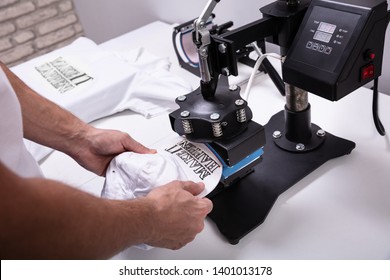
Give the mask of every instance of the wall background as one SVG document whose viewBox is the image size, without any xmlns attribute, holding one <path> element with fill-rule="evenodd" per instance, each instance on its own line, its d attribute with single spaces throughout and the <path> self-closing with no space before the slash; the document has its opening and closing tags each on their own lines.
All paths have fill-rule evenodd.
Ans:
<svg viewBox="0 0 390 280">
<path fill-rule="evenodd" d="M 209 0 L 145 0 L 141 1 L 135 0 L 73 0 L 86 34 L 98 43 L 127 32 L 131 30 L 156 20 L 160 20 L 169 23 L 182 23 L 194 18 L 198 17 L 208 1 Z M 236 27 L 257 19 L 260 17 L 259 8 L 269 3 L 274 2 L 274 0 L 244 0 L 240 1 L 234 0 L 222 0 L 216 7 L 214 12 L 217 16 L 217 22 L 233 20 Z"/>
<path fill-rule="evenodd" d="M 168 23 L 182 23 L 199 16 L 208 0 L 144 0 L 140 1 L 136 0 L 73 0 L 78 13 L 86 35 L 98 43 L 100 43 L 156 20 L 161 20 Z M 214 12 L 216 15 L 216 22 L 224 22 L 230 20 L 234 21 L 235 28 L 257 19 L 261 16 L 259 8 L 274 1 L 275 0 L 222 0 L 217 6 Z M 388 28 L 386 38 L 385 57 L 383 67 L 383 73 L 379 83 L 380 91 L 390 94 L 390 28 Z"/>
<path fill-rule="evenodd" d="M 68 44 L 83 34 L 83 29 L 74 10 L 72 0 L 0 0 L 0 60 L 9 66 L 14 65 Z"/>
</svg>

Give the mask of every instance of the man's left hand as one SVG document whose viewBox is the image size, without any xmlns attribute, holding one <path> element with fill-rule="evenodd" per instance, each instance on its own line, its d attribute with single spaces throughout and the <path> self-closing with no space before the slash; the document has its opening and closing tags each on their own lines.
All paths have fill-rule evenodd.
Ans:
<svg viewBox="0 0 390 280">
<path fill-rule="evenodd" d="M 89 127 L 84 136 L 83 144 L 78 147 L 74 147 L 75 151 L 70 154 L 81 166 L 99 175 L 104 175 L 108 165 L 113 158 L 119 154 L 128 151 L 143 154 L 156 153 L 155 149 L 150 149 L 133 139 L 129 134 L 116 130 L 100 129 L 92 127 Z"/>
</svg>

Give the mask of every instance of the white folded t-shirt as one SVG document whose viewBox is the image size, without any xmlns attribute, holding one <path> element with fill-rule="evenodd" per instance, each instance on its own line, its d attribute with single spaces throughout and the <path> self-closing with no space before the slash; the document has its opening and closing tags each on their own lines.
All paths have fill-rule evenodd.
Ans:
<svg viewBox="0 0 390 280">
<path fill-rule="evenodd" d="M 129 48 L 125 51 L 117 52 L 104 50 L 88 38 L 81 37 L 75 40 L 72 44 L 13 67 L 12 71 L 18 76 L 30 87 L 41 95 L 68 110 L 85 122 L 89 122 L 129 109 L 148 118 L 172 111 L 177 108 L 175 97 L 191 92 L 192 88 L 190 84 L 170 71 L 170 62 L 168 58 L 157 57 L 142 47 L 138 48 Z M 27 149 L 31 152 L 35 159 L 39 161 L 49 154 L 53 150 L 30 141 L 26 140 Z"/>
</svg>

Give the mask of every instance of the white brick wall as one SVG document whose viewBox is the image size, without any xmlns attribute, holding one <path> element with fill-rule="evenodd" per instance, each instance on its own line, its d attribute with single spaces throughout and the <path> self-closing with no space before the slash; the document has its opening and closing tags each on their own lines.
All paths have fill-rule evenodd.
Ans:
<svg viewBox="0 0 390 280">
<path fill-rule="evenodd" d="M 6 64 L 12 66 L 68 44 L 78 37 L 83 35 L 83 29 L 75 12 L 72 0 L 0 0 L 0 60 Z"/>
</svg>

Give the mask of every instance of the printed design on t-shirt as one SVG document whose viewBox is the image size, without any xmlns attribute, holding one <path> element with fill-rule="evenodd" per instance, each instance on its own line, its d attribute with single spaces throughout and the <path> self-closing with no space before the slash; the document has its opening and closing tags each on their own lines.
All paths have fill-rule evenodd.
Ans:
<svg viewBox="0 0 390 280">
<path fill-rule="evenodd" d="M 43 76 L 46 81 L 54 87 L 58 92 L 62 94 L 76 88 L 82 84 L 83 84 L 94 79 L 91 76 L 73 66 L 61 57 L 55 58 L 55 60 L 48 62 L 34 68 Z"/>
<path fill-rule="evenodd" d="M 211 157 L 203 150 L 192 143 L 184 139 L 170 148 L 166 148 L 165 151 L 177 156 L 180 160 L 188 166 L 194 173 L 198 175 L 201 180 L 203 180 L 207 177 L 212 174 L 220 167 L 221 167 L 220 163 L 216 161 Z"/>
</svg>

